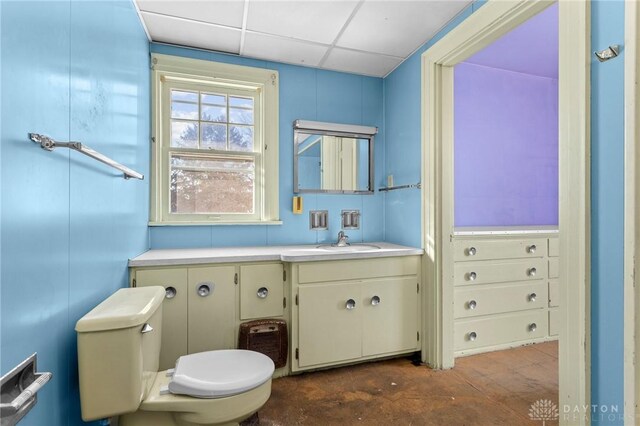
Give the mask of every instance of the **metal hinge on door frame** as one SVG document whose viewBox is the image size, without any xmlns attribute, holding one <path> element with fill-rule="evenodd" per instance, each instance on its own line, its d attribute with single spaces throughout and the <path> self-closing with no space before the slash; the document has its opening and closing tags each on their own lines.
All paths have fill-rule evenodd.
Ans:
<svg viewBox="0 0 640 426">
<path fill-rule="evenodd" d="M 137 285 L 137 283 L 135 277 L 132 281 L 132 287 L 136 287 Z"/>
<path fill-rule="evenodd" d="M 418 294 L 420 289 L 420 285 L 418 282 L 417 284 L 417 292 Z"/>
<path fill-rule="evenodd" d="M 420 334 L 418 330 L 417 335 L 417 341 L 420 341 Z"/>
<path fill-rule="evenodd" d="M 237 285 L 239 281 L 239 278 L 238 273 L 235 273 L 234 278 L 234 284 Z"/>
<path fill-rule="evenodd" d="M 286 269 L 283 269 L 283 281 L 286 282 L 287 278 L 287 276 Z"/>
<path fill-rule="evenodd" d="M 283 300 L 283 309 L 286 309 L 286 304 L 287 306 L 286 301 L 286 297 L 284 297 Z"/>
<path fill-rule="evenodd" d="M 296 306 L 299 305 L 299 298 L 297 293 L 295 296 L 295 302 Z"/>
<path fill-rule="evenodd" d="M 299 359 L 299 350 L 297 347 L 295 350 L 295 359 Z"/>
</svg>

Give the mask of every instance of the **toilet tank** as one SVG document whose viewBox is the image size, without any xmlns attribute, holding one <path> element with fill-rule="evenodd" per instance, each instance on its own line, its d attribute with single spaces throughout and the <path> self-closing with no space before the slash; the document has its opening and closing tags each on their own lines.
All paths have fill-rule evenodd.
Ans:
<svg viewBox="0 0 640 426">
<path fill-rule="evenodd" d="M 160 286 L 149 287 L 120 289 L 79 320 L 76 325 L 78 353 L 79 385 L 83 420 L 88 421 L 136 411 L 142 400 L 146 397 L 158 370 L 161 339 L 162 305 L 166 290 Z"/>
</svg>

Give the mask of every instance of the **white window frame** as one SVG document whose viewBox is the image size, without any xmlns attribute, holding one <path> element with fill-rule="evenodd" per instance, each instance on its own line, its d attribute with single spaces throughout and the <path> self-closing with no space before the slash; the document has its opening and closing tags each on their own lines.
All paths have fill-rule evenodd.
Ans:
<svg viewBox="0 0 640 426">
<path fill-rule="evenodd" d="M 150 226 L 183 225 L 281 224 L 279 217 L 279 90 L 278 86 L 279 76 L 277 71 L 152 53 L 152 130 Z M 247 91 L 255 93 L 254 112 L 254 146 L 260 148 L 253 152 L 211 151 L 180 149 L 180 152 L 234 158 L 251 158 L 255 160 L 254 214 L 231 213 L 187 214 L 170 213 L 170 151 L 175 151 L 170 146 L 170 88 L 182 90 L 207 91 L 225 90 L 246 96 Z"/>
</svg>

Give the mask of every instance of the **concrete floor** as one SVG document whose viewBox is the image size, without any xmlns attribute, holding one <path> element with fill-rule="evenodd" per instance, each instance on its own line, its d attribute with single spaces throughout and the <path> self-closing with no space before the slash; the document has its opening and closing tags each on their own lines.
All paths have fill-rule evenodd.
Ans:
<svg viewBox="0 0 640 426">
<path fill-rule="evenodd" d="M 558 368 L 557 341 L 472 356 L 457 359 L 455 369 L 438 371 L 414 365 L 406 358 L 375 362 L 274 379 L 271 398 L 259 413 L 260 426 L 288 425 L 502 425 L 542 424 L 542 421 L 531 421 L 529 414 L 530 405 L 539 400 L 549 400 L 556 404 L 558 400 Z M 546 425 L 558 424 L 547 420 Z"/>
</svg>

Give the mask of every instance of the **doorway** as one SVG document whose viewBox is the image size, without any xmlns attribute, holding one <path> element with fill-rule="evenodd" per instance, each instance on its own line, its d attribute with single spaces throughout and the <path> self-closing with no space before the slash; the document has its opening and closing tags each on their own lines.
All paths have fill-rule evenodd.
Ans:
<svg viewBox="0 0 640 426">
<path fill-rule="evenodd" d="M 457 271 L 454 262 L 461 254 L 456 252 L 453 237 L 455 211 L 454 180 L 454 91 L 455 67 L 515 28 L 552 6 L 553 2 L 510 1 L 506 2 L 491 0 L 423 54 L 423 182 L 427 182 L 423 190 L 423 220 L 425 255 L 425 275 L 429 283 L 425 296 L 427 338 L 423 352 L 424 361 L 435 368 L 450 368 L 454 366 L 457 346 L 455 324 L 455 295 L 453 282 L 457 279 L 473 281 L 480 275 L 474 271 Z M 558 6 L 559 32 L 558 115 L 559 235 L 557 248 L 559 281 L 563 284 L 559 289 L 557 317 L 559 340 L 559 370 L 560 406 L 585 406 L 589 404 L 589 359 L 585 348 L 589 348 L 588 333 L 589 276 L 588 205 L 589 201 L 588 166 L 589 68 L 588 3 L 560 0 Z M 582 420 L 564 417 L 559 420 L 565 423 Z M 529 268 L 527 273 L 538 272 L 537 267 Z M 470 254 L 470 247 L 459 247 Z M 532 243 L 522 249 L 530 251 Z M 550 246 L 547 238 L 546 256 Z"/>
</svg>

